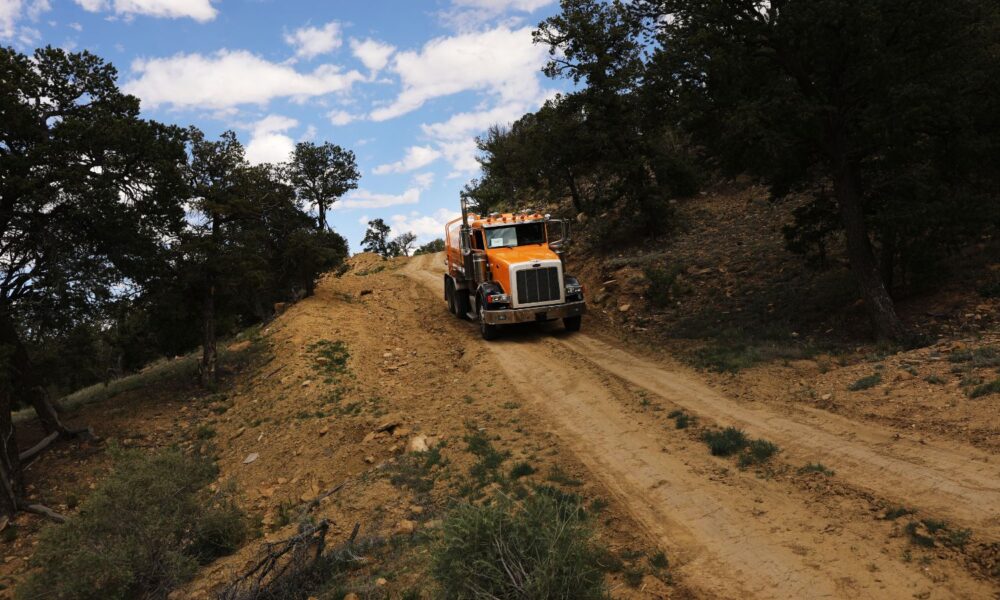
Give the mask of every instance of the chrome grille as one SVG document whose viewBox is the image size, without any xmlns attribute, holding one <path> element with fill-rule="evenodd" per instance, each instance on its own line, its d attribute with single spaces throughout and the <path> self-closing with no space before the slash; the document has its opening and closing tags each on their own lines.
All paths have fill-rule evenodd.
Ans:
<svg viewBox="0 0 1000 600">
<path fill-rule="evenodd" d="M 557 301 L 561 298 L 559 283 L 559 269 L 555 267 L 528 269 L 517 271 L 516 275 L 517 293 L 517 303 L 522 304 L 528 304 L 540 302 Z"/>
</svg>

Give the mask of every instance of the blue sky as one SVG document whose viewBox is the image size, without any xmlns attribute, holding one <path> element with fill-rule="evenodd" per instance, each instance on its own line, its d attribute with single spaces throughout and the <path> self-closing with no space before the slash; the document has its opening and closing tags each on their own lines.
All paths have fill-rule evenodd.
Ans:
<svg viewBox="0 0 1000 600">
<path fill-rule="evenodd" d="M 382 217 L 396 232 L 413 231 L 422 243 L 441 236 L 443 223 L 457 211 L 459 189 L 478 173 L 473 139 L 493 123 L 509 123 L 567 86 L 541 75 L 547 49 L 531 44 L 531 30 L 541 20 L 559 10 L 556 0 L 387 0 L 310 2 L 291 0 L 0 0 L 0 42 L 26 52 L 46 43 L 71 50 L 91 50 L 119 68 L 121 87 L 141 98 L 145 116 L 167 122 L 197 125 L 212 137 L 228 129 L 236 130 L 253 162 L 282 161 L 298 140 L 330 141 L 355 151 L 362 175 L 359 188 L 334 206 L 328 220 L 357 249 L 368 219 Z"/>
</svg>

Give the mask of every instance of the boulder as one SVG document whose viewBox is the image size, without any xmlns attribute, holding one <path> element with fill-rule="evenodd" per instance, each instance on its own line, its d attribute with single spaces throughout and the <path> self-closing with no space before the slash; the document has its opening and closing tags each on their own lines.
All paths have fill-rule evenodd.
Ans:
<svg viewBox="0 0 1000 600">
<path fill-rule="evenodd" d="M 409 441 L 406 448 L 407 452 L 427 452 L 430 448 L 426 436 L 422 435 L 417 435 L 412 438 Z"/>
</svg>

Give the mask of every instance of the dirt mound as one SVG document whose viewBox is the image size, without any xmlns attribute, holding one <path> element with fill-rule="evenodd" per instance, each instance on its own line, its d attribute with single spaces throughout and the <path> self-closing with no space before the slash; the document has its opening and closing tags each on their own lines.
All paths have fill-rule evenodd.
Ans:
<svg viewBox="0 0 1000 600">
<path fill-rule="evenodd" d="M 482 341 L 474 324 L 450 316 L 441 298 L 440 254 L 385 261 L 373 255 L 358 255 L 344 274 L 323 277 L 314 296 L 295 304 L 246 344 L 231 345 L 246 360 L 230 365 L 226 389 L 211 394 L 186 383 L 150 384 L 86 406 L 78 416 L 123 445 L 155 448 L 173 444 L 218 455 L 221 485 L 235 485 L 249 514 L 260 523 L 262 538 L 206 568 L 173 598 L 210 598 L 258 557 L 262 542 L 289 538 L 304 521 L 328 520 L 331 545 L 352 538 L 363 555 L 323 599 L 346 591 L 373 598 L 426 595 L 434 586 L 428 575 L 429 553 L 453 502 L 487 503 L 497 495 L 547 494 L 580 500 L 608 555 L 603 561 L 614 598 L 757 598 L 825 596 L 838 598 L 989 597 L 997 593 L 1000 501 L 995 464 L 995 418 L 981 412 L 984 400 L 958 397 L 965 377 L 986 377 L 997 355 L 978 349 L 997 340 L 882 356 L 841 366 L 820 357 L 757 368 L 749 379 L 723 376 L 708 379 L 666 356 L 586 332 L 595 321 L 587 317 L 581 335 L 534 324 L 511 327 L 498 342 Z M 65 448 L 42 458 L 35 473 L 76 475 L 74 493 L 86 494 L 107 464 L 105 446 Z M 869 415 L 887 406 L 923 423 L 967 423 L 978 449 L 923 426 L 903 431 L 889 419 Z M 732 426 L 743 430 L 738 456 L 713 456 L 703 441 L 705 433 Z M 5 573 L 16 583 L 36 532 L 24 528 L 10 551 Z M 926 384 L 952 391 L 917 408 L 896 397 L 896 385 L 914 395 Z M 64 493 L 52 480 L 37 478 L 32 489 Z M 877 371 L 878 383 L 855 385 Z M 48 502 L 71 513 L 69 502 Z"/>
</svg>

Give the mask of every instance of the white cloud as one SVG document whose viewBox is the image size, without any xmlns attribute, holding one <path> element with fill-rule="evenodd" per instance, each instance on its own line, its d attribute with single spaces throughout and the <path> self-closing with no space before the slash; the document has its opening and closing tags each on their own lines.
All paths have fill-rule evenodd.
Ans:
<svg viewBox="0 0 1000 600">
<path fill-rule="evenodd" d="M 556 0 L 453 0 L 454 6 L 486 9 L 498 12 L 506 11 L 510 9 L 528 12 L 532 12 L 547 5 L 551 4 Z"/>
<path fill-rule="evenodd" d="M 501 104 L 487 110 L 458 113 L 454 114 L 445 121 L 441 122 L 421 125 L 422 131 L 430 137 L 441 140 L 455 140 L 477 135 L 495 124 L 508 125 L 520 118 L 527 112 L 535 110 L 544 102 L 544 96 L 530 101 L 517 101 Z"/>
<path fill-rule="evenodd" d="M 97 12 L 108 9 L 109 4 L 108 0 L 75 0 L 75 2 L 85 10 L 89 12 Z"/>
<path fill-rule="evenodd" d="M 391 235 L 395 236 L 407 232 L 411 232 L 415 234 L 420 242 L 424 242 L 443 237 L 446 223 L 460 216 L 458 212 L 448 209 L 442 208 L 429 215 L 424 215 L 415 211 L 408 214 L 400 214 L 392 215 L 388 220 L 392 230 Z"/>
<path fill-rule="evenodd" d="M 18 22 L 26 16 L 31 22 L 36 22 L 42 14 L 51 9 L 49 0 L 0 0 L 0 39 L 15 39 L 23 45 L 28 46 L 35 45 L 42 35 L 36 29 L 25 27 L 17 27 Z"/>
<path fill-rule="evenodd" d="M 480 29 L 484 23 L 498 20 L 512 25 L 523 22 L 523 13 L 530 13 L 555 2 L 555 0 L 452 0 L 451 6 L 448 10 L 442 11 L 440 15 L 445 24 L 458 30 L 467 31 Z"/>
<path fill-rule="evenodd" d="M 0 38 L 9 38 L 14 36 L 15 32 L 15 26 L 21 12 L 21 0 L 0 0 Z"/>
<path fill-rule="evenodd" d="M 352 39 L 350 43 L 353 55 L 359 59 L 366 68 L 373 72 L 376 72 L 384 68 L 388 63 L 390 56 L 395 52 L 396 48 L 391 45 L 370 39 L 362 40 Z"/>
<path fill-rule="evenodd" d="M 493 125 L 509 125 L 529 111 L 534 111 L 556 92 L 543 92 L 534 98 L 502 103 L 486 110 L 456 113 L 443 122 L 420 125 L 423 133 L 435 142 L 453 168 L 449 178 L 466 176 L 478 170 L 479 165 L 475 158 L 478 152 L 475 142 L 475 138 Z"/>
<path fill-rule="evenodd" d="M 29 19 L 36 22 L 42 14 L 51 10 L 51 6 L 49 0 L 35 0 L 28 2 L 26 12 Z"/>
<path fill-rule="evenodd" d="M 471 138 L 461 140 L 445 142 L 440 143 L 439 146 L 445 158 L 451 165 L 453 170 L 448 176 L 449 179 L 461 177 L 475 172 L 479 170 L 480 166 L 476 158 L 478 150 L 475 140 Z"/>
<path fill-rule="evenodd" d="M 432 172 L 425 172 L 423 173 L 415 174 L 412 179 L 412 185 L 424 190 L 428 189 L 432 186 L 435 179 L 435 174 Z"/>
<path fill-rule="evenodd" d="M 410 188 L 397 195 L 371 192 L 363 189 L 356 190 L 343 199 L 333 204 L 333 210 L 342 210 L 362 208 L 382 208 L 399 205 L 416 204 L 420 201 L 421 191 L 417 188 Z"/>
<path fill-rule="evenodd" d="M 342 110 L 335 110 L 328 114 L 331 123 L 336 126 L 341 126 L 346 125 L 358 119 L 358 116 Z"/>
<path fill-rule="evenodd" d="M 251 138 L 246 147 L 247 160 L 252 164 L 287 162 L 296 142 L 285 132 L 300 125 L 297 120 L 280 115 L 269 115 L 254 124 L 251 129 Z"/>
<path fill-rule="evenodd" d="M 313 140 L 317 137 L 318 131 L 315 126 L 310 124 L 307 128 L 305 132 L 300 136 L 299 141 L 309 141 Z"/>
<path fill-rule="evenodd" d="M 546 59 L 546 49 L 532 43 L 530 27 L 513 30 L 506 27 L 500 27 L 490 30 L 432 39 L 419 51 L 397 52 L 389 69 L 399 76 L 403 89 L 391 104 L 374 109 L 371 114 L 372 120 L 383 121 L 400 116 L 418 108 L 431 99 L 470 90 L 485 91 L 498 96 L 504 102 L 536 97 L 540 94 L 538 74 Z"/>
<path fill-rule="evenodd" d="M 79 23 L 75 22 L 68 24 L 68 27 L 78 32 L 80 32 L 83 30 L 83 26 Z"/>
<path fill-rule="evenodd" d="M 292 34 L 285 34 L 285 42 L 296 49 L 296 57 L 310 59 L 316 56 L 334 51 L 342 45 L 341 28 L 340 24 L 334 21 L 328 23 L 322 27 L 305 27 L 295 30 Z"/>
<path fill-rule="evenodd" d="M 132 69 L 137 76 L 123 86 L 127 92 L 139 96 L 147 108 L 168 104 L 176 108 L 229 108 L 242 104 L 265 104 L 277 97 L 301 99 L 346 91 L 356 82 L 365 79 L 358 71 L 344 72 L 334 65 L 321 65 L 310 73 L 298 72 L 291 65 L 272 63 L 244 50 L 221 50 L 211 55 L 179 54 L 167 58 L 139 59 L 133 62 Z"/>
<path fill-rule="evenodd" d="M 408 172 L 422 168 L 440 158 L 441 152 L 429 146 L 414 146 L 407 149 L 405 156 L 402 160 L 392 163 L 376 166 L 373 170 L 374 174 L 379 175 Z"/>
<path fill-rule="evenodd" d="M 218 12 L 209 0 L 75 0 L 76 3 L 89 12 L 100 12 L 110 9 L 116 14 L 127 16 L 142 15 L 161 18 L 190 18 L 200 22 L 211 21 L 217 16 Z"/>
</svg>

